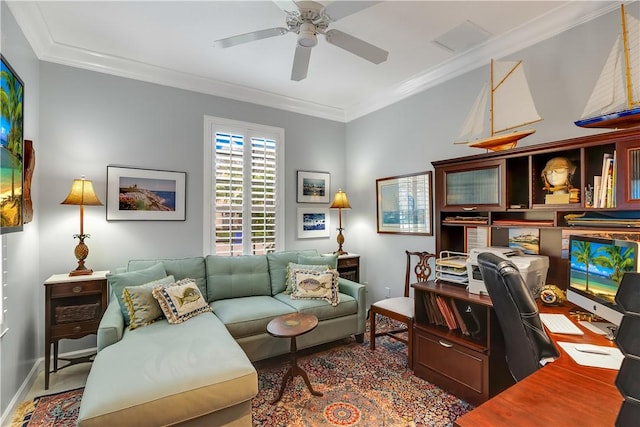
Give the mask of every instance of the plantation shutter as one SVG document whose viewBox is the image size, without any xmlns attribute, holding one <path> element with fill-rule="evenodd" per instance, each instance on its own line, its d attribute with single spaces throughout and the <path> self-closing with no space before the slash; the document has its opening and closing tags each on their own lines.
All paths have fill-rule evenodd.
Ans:
<svg viewBox="0 0 640 427">
<path fill-rule="evenodd" d="M 251 137 L 234 133 L 215 132 L 215 254 L 223 255 L 263 254 L 276 249 L 276 229 L 277 165 L 276 158 L 277 144 L 275 140 L 263 137 Z"/>
</svg>

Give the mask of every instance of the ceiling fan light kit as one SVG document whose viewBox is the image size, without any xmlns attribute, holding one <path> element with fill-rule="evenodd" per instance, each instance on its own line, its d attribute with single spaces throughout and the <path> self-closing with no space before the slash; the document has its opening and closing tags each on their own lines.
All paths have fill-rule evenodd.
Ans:
<svg viewBox="0 0 640 427">
<path fill-rule="evenodd" d="M 217 40 L 213 43 L 215 47 L 227 48 L 240 44 L 286 34 L 291 32 L 298 35 L 291 76 L 291 80 L 299 81 L 307 77 L 311 49 L 318 44 L 317 33 L 323 34 L 327 42 L 369 61 L 375 64 L 379 64 L 387 60 L 388 52 L 353 36 L 338 30 L 327 30 L 330 23 L 369 7 L 378 2 L 352 2 L 336 1 L 324 7 L 320 4 L 312 1 L 274 1 L 286 14 L 286 22 L 287 28 L 279 27 L 261 30 Z"/>
<path fill-rule="evenodd" d="M 309 48 L 313 47 L 317 45 L 317 41 L 316 30 L 314 25 L 310 23 L 303 23 L 300 27 L 300 29 L 297 41 L 299 46 Z"/>
</svg>

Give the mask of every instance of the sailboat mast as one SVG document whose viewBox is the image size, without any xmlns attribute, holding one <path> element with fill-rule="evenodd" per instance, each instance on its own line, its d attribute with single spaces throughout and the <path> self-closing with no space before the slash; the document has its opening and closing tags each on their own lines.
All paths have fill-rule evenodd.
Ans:
<svg viewBox="0 0 640 427">
<path fill-rule="evenodd" d="M 494 74 L 494 61 L 495 60 L 491 59 L 490 68 L 490 107 L 489 112 L 490 118 L 489 116 L 490 124 L 490 136 L 494 136 L 495 132 L 494 131 L 494 80 L 493 82 Z"/>
<path fill-rule="evenodd" d="M 633 96 L 631 76 L 629 53 L 628 38 L 626 22 L 626 16 L 624 6 L 624 4 L 621 4 L 622 35 L 623 37 L 623 47 L 625 63 L 626 89 L 627 87 L 627 108 L 631 109 L 633 105 Z"/>
</svg>

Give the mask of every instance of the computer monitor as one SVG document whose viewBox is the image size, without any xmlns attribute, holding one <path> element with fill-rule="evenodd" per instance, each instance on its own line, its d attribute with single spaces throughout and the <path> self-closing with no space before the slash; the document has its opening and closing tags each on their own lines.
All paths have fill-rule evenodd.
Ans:
<svg viewBox="0 0 640 427">
<path fill-rule="evenodd" d="M 638 272 L 639 243 L 634 241 L 611 239 L 579 235 L 571 235 L 569 241 L 569 259 L 570 263 L 567 293 L 567 299 L 581 308 L 606 320 L 608 322 L 596 322 L 592 324 L 607 333 L 612 323 L 617 328 L 620 324 L 623 315 L 621 310 L 615 302 L 615 296 L 624 273 L 629 271 Z"/>
</svg>

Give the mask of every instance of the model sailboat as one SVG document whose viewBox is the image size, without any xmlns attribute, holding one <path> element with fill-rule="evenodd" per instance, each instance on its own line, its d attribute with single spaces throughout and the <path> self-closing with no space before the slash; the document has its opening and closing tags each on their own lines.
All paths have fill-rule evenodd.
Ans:
<svg viewBox="0 0 640 427">
<path fill-rule="evenodd" d="M 574 123 L 578 126 L 592 128 L 628 128 L 640 125 L 640 21 L 632 16 L 625 13 L 624 5 L 621 5 L 622 32 L 617 39 L 585 108 L 582 118 Z"/>
<path fill-rule="evenodd" d="M 537 112 L 530 92 L 521 61 L 510 62 L 491 60 L 491 76 L 490 83 L 485 84 L 463 126 L 457 144 L 465 143 L 472 147 L 481 148 L 496 151 L 514 148 L 519 140 L 535 132 L 534 128 L 516 131 L 512 130 L 542 120 Z M 487 121 L 487 113 L 490 126 L 489 134 L 483 136 L 484 126 Z"/>
</svg>

